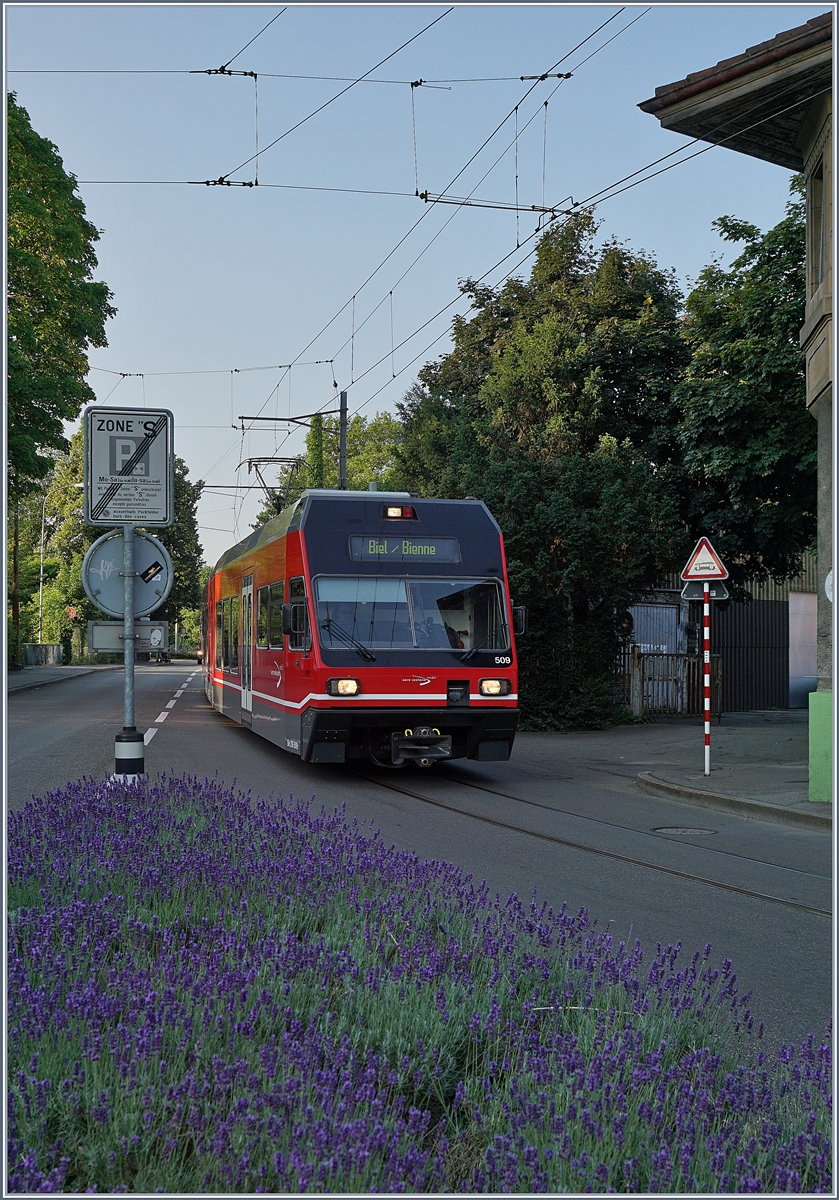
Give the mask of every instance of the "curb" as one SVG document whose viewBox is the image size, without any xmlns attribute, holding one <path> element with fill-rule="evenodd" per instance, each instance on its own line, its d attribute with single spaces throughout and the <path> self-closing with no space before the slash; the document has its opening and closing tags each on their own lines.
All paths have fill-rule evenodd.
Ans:
<svg viewBox="0 0 839 1200">
<path fill-rule="evenodd" d="M 697 803 L 710 808 L 738 813 L 748 818 L 800 825 L 821 830 L 832 830 L 832 811 L 823 813 L 784 807 L 759 801 L 741 798 L 671 783 L 657 778 L 649 772 L 638 773 L 634 783 L 639 790 L 650 795 L 678 801 Z"/>
<path fill-rule="evenodd" d="M 7 699 L 13 695 L 67 680 L 81 677 L 94 672 L 110 669 L 122 669 L 121 664 L 113 664 L 112 666 L 84 668 L 80 668 L 70 674 L 54 677 L 49 679 L 30 682 L 17 687 L 7 688 Z"/>
</svg>

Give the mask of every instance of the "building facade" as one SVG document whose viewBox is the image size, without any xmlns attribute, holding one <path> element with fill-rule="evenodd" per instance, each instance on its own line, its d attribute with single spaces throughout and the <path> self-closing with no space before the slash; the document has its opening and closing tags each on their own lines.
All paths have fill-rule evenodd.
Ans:
<svg viewBox="0 0 839 1200">
<path fill-rule="evenodd" d="M 833 415 L 832 257 L 833 253 L 832 169 L 832 13 L 828 12 L 798 27 L 674 83 L 657 87 L 655 96 L 639 105 L 642 110 L 658 117 L 662 127 L 805 173 L 807 210 L 807 290 L 805 319 L 799 336 L 806 365 L 806 404 L 818 427 L 818 507 L 816 632 L 816 689 L 809 694 L 810 724 L 810 800 L 829 801 L 832 796 L 833 731 L 832 679 Z"/>
</svg>

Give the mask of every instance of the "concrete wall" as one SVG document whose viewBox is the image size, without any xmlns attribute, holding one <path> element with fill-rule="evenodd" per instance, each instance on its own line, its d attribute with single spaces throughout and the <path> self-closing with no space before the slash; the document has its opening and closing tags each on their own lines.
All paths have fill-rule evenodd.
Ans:
<svg viewBox="0 0 839 1200">
<path fill-rule="evenodd" d="M 808 694 L 817 688 L 817 597 L 815 593 L 789 593 L 789 708 L 808 708 Z"/>
</svg>

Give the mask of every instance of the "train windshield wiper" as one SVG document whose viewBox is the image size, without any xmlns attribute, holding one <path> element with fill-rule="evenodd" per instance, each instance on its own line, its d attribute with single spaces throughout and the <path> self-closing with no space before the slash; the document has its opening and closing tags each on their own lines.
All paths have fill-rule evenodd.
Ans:
<svg viewBox="0 0 839 1200">
<path fill-rule="evenodd" d="M 480 650 L 486 648 L 489 640 L 489 636 L 487 636 L 479 643 L 475 645 L 463 655 L 462 662 L 468 662 Z"/>
<path fill-rule="evenodd" d="M 363 661 L 371 662 L 375 662 L 375 657 L 365 645 L 345 630 L 330 618 L 327 618 L 321 625 L 329 634 L 333 638 L 337 637 L 347 645 L 355 649 Z"/>
</svg>

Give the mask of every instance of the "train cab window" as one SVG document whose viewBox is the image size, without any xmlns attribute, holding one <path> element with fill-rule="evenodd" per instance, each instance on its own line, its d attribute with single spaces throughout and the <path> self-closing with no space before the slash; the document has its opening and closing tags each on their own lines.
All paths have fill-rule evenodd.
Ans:
<svg viewBox="0 0 839 1200">
<path fill-rule="evenodd" d="M 268 586 L 258 588 L 257 597 L 256 634 L 256 643 L 258 648 L 264 649 L 268 647 L 268 631 L 270 590 Z"/>
<path fill-rule="evenodd" d="M 232 673 L 238 673 L 239 659 L 239 611 L 240 605 L 239 596 L 231 598 L 229 602 L 230 606 L 230 628 L 231 632 L 230 653 L 228 670 Z"/>
<path fill-rule="evenodd" d="M 284 581 L 280 581 L 270 586 L 269 644 L 272 649 L 282 649 L 283 645 L 282 618 L 282 611 L 284 596 Z"/>
<path fill-rule="evenodd" d="M 216 605 L 215 655 L 215 666 L 217 670 L 223 669 L 223 649 L 224 627 L 224 606 L 222 601 L 218 601 Z"/>
<path fill-rule="evenodd" d="M 293 650 L 301 650 L 306 651 L 311 648 L 311 635 L 309 621 L 308 607 L 306 602 L 305 581 L 302 576 L 289 580 L 289 599 L 291 611 L 291 630 L 289 636 L 289 648 Z"/>
<path fill-rule="evenodd" d="M 503 617 L 502 596 L 498 580 L 450 578 L 439 579 L 348 577 L 319 577 L 315 582 L 317 621 L 321 644 L 328 649 L 343 649 L 361 643 L 366 649 L 409 650 L 496 650 L 509 648 L 509 634 Z"/>
</svg>

